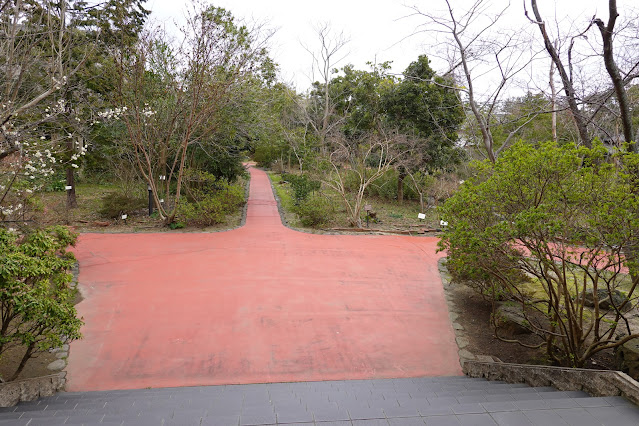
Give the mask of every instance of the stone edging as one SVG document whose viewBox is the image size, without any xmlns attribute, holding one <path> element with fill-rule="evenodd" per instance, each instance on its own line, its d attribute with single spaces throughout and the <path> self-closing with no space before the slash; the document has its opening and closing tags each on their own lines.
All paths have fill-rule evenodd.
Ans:
<svg viewBox="0 0 639 426">
<path fill-rule="evenodd" d="M 329 232 L 313 232 L 309 230 L 305 229 L 297 228 L 293 226 L 286 220 L 284 207 L 282 205 L 281 200 L 277 192 L 273 182 L 269 174 L 266 169 L 261 168 L 257 169 L 264 171 L 269 181 L 271 187 L 272 193 L 276 202 L 282 225 L 294 231 L 310 234 L 315 234 L 319 233 L 332 234 Z"/>
<path fill-rule="evenodd" d="M 242 211 L 242 215 L 239 226 L 238 226 L 232 229 L 237 229 L 243 227 L 246 223 L 247 217 L 248 203 L 250 192 L 251 179 L 249 174 L 249 178 L 247 180 L 245 187 L 245 202 Z M 246 169 L 246 170 L 248 174 L 248 169 Z"/>
<path fill-rule="evenodd" d="M 456 335 L 456 339 L 459 349 L 459 356 L 464 374 L 470 377 L 485 378 L 489 380 L 498 380 L 510 383 L 525 383 L 534 387 L 551 386 L 562 391 L 584 391 L 593 396 L 623 396 L 639 406 L 639 383 L 624 373 L 617 371 L 580 369 L 545 366 L 503 363 L 498 359 L 489 356 L 473 354 L 466 348 L 469 343 L 468 337 L 462 325 L 456 321 L 460 314 L 456 306 L 450 289 L 451 277 L 445 265 L 446 257 L 438 261 L 438 266 L 449 311 L 449 315 Z"/>
<path fill-rule="evenodd" d="M 0 407 L 11 407 L 22 401 L 32 401 L 42 397 L 51 396 L 63 389 L 66 382 L 66 372 L 60 372 L 60 373 L 28 379 L 4 383 L 0 383 Z"/>
<path fill-rule="evenodd" d="M 463 373 L 470 377 L 485 378 L 489 380 L 499 380 L 510 383 L 525 383 L 534 387 L 551 386 L 561 391 L 584 391 L 593 396 L 624 396 L 635 404 L 639 404 L 639 383 L 624 373 L 618 371 L 602 370 L 596 370 L 515 364 L 495 362 L 465 361 L 463 365 Z"/>
<path fill-rule="evenodd" d="M 423 234 L 414 233 L 414 234 L 391 231 L 383 230 L 348 228 L 316 229 L 300 228 L 292 226 L 287 220 L 285 216 L 285 210 L 282 204 L 274 184 L 267 170 L 263 168 L 258 168 L 266 173 L 270 183 L 273 195 L 276 201 L 278 210 L 283 226 L 298 232 L 317 235 L 356 235 L 360 234 L 365 235 L 383 235 L 387 234 L 398 235 L 408 235 L 417 237 L 429 235 L 428 236 L 442 231 L 439 229 L 430 230 Z"/>
<path fill-rule="evenodd" d="M 449 317 L 455 332 L 457 346 L 458 344 L 460 363 L 463 367 L 464 362 L 470 360 L 493 361 L 493 357 L 477 355 L 472 353 L 467 349 L 469 342 L 466 332 L 461 324 L 456 320 L 460 317 L 460 313 L 456 305 L 450 288 L 451 282 L 451 277 L 445 264 L 446 258 L 441 258 L 438 262 L 438 268 L 444 291 L 449 313 Z"/>
</svg>

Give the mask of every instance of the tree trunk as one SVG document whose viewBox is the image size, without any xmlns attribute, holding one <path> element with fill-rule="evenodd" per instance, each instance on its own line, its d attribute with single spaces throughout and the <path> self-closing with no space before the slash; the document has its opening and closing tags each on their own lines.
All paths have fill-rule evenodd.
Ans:
<svg viewBox="0 0 639 426">
<path fill-rule="evenodd" d="M 402 167 L 398 172 L 397 194 L 397 199 L 399 204 L 403 204 L 404 194 L 404 180 L 406 176 L 406 172 Z"/>
<path fill-rule="evenodd" d="M 557 51 L 552 43 L 548 34 L 544 23 L 539 12 L 536 0 L 531 0 L 532 9 L 536 19 L 535 23 L 539 28 L 543 38 L 545 46 L 560 75 L 568 103 L 576 126 L 578 131 L 581 143 L 588 147 L 592 147 L 592 142 L 587 129 L 587 125 L 582 113 L 578 106 L 574 88 L 572 82 L 567 73 L 560 57 Z"/>
<path fill-rule="evenodd" d="M 558 139 L 557 132 L 557 118 L 556 103 L 557 95 L 555 86 L 554 81 L 555 65 L 554 61 L 551 61 L 549 76 L 549 83 L 551 91 L 551 103 L 552 135 L 552 140 L 556 143 Z"/>
<path fill-rule="evenodd" d="M 75 183 L 73 167 L 69 166 L 66 167 L 66 186 L 71 187 L 71 189 L 66 190 L 67 194 L 66 205 L 67 208 L 76 208 L 77 204 L 75 188 Z M 66 144 L 66 148 L 69 154 L 73 155 L 75 151 L 74 142 L 70 137 Z"/>
<path fill-rule="evenodd" d="M 17 369 L 10 379 L 7 381 L 11 381 L 16 380 L 19 375 L 23 370 L 26 365 L 27 361 L 30 359 L 32 354 L 35 347 L 35 343 L 31 343 L 27 348 L 26 352 L 22 358 L 20 363 Z"/>
<path fill-rule="evenodd" d="M 485 150 L 488 157 L 492 163 L 496 163 L 496 158 L 494 148 L 494 140 L 488 123 L 481 114 L 480 110 L 475 101 L 473 84 L 470 69 L 467 62 L 466 55 L 466 50 L 456 30 L 453 32 L 453 36 L 459 48 L 464 75 L 468 86 L 468 102 L 472 112 L 476 119 L 481 132 Z M 452 15 L 452 8 L 451 10 L 451 17 Z"/>
<path fill-rule="evenodd" d="M 625 142 L 631 142 L 633 138 L 632 123 L 631 116 L 623 79 L 615 62 L 613 55 L 613 33 L 616 20 L 618 16 L 616 0 L 609 0 L 609 17 L 608 24 L 604 25 L 603 21 L 599 19 L 594 20 L 601 33 L 603 41 L 603 56 L 606 69 L 612 81 L 617 99 L 619 104 L 619 109 L 623 130 Z M 639 152 L 635 144 L 628 149 L 632 151 Z"/>
</svg>

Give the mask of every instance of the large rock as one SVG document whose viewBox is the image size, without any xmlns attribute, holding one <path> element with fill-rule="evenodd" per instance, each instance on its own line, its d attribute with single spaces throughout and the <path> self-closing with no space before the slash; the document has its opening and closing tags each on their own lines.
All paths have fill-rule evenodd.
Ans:
<svg viewBox="0 0 639 426">
<path fill-rule="evenodd" d="M 66 365 L 66 360 L 62 359 L 57 359 L 49 364 L 46 368 L 53 371 L 65 369 Z"/>
<path fill-rule="evenodd" d="M 532 333 L 528 326 L 528 322 L 520 305 L 510 302 L 500 303 L 495 312 L 498 331 L 500 336 L 508 338 L 512 338 L 519 335 Z"/>
<path fill-rule="evenodd" d="M 618 370 L 623 372 L 635 379 L 639 379 L 639 339 L 632 339 L 615 349 L 615 357 Z"/>
<path fill-rule="evenodd" d="M 599 309 L 608 310 L 614 310 L 613 303 L 612 305 L 611 300 L 618 309 L 623 302 L 628 302 L 623 306 L 622 312 L 626 312 L 632 309 L 632 305 L 625 294 L 616 289 L 609 293 L 607 289 L 598 289 L 597 292 Z M 585 294 L 584 302 L 585 306 L 594 308 L 595 305 L 594 300 L 594 289 L 588 289 Z"/>
</svg>

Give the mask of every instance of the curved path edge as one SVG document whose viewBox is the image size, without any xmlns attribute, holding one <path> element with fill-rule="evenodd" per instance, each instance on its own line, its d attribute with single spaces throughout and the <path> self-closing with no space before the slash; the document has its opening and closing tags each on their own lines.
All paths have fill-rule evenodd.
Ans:
<svg viewBox="0 0 639 426">
<path fill-rule="evenodd" d="M 245 226 L 231 231 L 205 234 L 83 234 L 75 251 L 80 265 L 80 282 L 85 300 L 76 306 L 86 323 L 82 331 L 86 338 L 71 345 L 66 388 L 73 391 L 200 385 L 461 375 L 455 339 L 437 266 L 436 238 L 422 237 L 362 235 L 318 235 L 293 231 L 282 225 L 268 176 L 262 171 L 252 168 Z"/>
</svg>

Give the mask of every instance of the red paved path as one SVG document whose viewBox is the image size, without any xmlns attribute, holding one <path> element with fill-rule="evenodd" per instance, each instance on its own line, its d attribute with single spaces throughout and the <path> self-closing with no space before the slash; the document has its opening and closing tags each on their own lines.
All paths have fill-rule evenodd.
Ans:
<svg viewBox="0 0 639 426">
<path fill-rule="evenodd" d="M 454 375 L 461 374 L 455 341 L 438 272 L 435 238 L 392 236 L 313 235 L 294 231 L 282 226 L 266 173 L 251 168 L 251 184 L 246 226 L 232 231 L 217 233 L 109 234 L 83 234 L 75 250 L 80 264 L 80 282 L 86 299 L 77 306 L 87 325 L 83 326 L 84 339 L 72 344 L 69 358 L 67 391 L 75 391 L 245 383 Z"/>
</svg>

